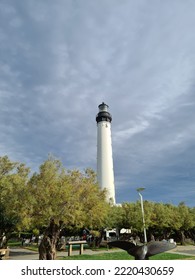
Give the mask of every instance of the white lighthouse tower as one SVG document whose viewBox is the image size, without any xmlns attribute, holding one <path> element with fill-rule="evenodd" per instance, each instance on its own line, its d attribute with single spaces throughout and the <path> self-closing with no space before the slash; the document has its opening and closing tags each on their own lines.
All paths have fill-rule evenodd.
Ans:
<svg viewBox="0 0 195 280">
<path fill-rule="evenodd" d="M 99 185 L 101 189 L 106 189 L 107 191 L 107 201 L 112 203 L 115 204 L 115 191 L 114 180 L 113 161 L 112 152 L 111 129 L 111 125 L 112 117 L 110 113 L 108 111 L 108 104 L 107 106 L 104 102 L 98 106 L 99 110 L 99 112 L 96 117 L 97 127 L 97 180 Z"/>
</svg>

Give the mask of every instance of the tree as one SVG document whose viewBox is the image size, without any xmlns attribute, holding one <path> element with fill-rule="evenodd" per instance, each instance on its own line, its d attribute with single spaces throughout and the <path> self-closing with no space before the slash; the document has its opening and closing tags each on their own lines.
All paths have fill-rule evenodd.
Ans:
<svg viewBox="0 0 195 280">
<path fill-rule="evenodd" d="M 100 190 L 96 183 L 95 174 L 91 169 L 86 169 L 84 173 L 83 173 L 78 170 L 66 170 L 60 161 L 51 156 L 40 166 L 39 172 L 33 175 L 29 183 L 30 191 L 33 198 L 33 206 L 34 210 L 32 216 L 34 228 L 46 227 L 48 221 L 52 216 L 56 222 L 62 220 L 66 228 L 71 229 L 69 228 L 79 229 L 83 227 L 98 227 L 103 226 L 108 207 L 105 198 L 105 191 Z"/>
<path fill-rule="evenodd" d="M 33 174 L 29 182 L 30 193 L 32 194 L 33 200 L 33 208 L 32 219 L 33 227 L 40 228 L 44 228 L 52 216 L 52 221 L 55 221 L 54 225 L 57 225 L 60 221 L 63 222 L 63 227 L 68 230 L 72 229 L 77 230 L 84 227 L 91 228 L 101 228 L 104 224 L 108 209 L 108 205 L 105 199 L 105 191 L 100 190 L 96 182 L 96 176 L 92 169 L 86 169 L 83 173 L 78 170 L 66 170 L 60 161 L 49 155 L 49 158 L 41 165 L 38 173 Z M 55 258 L 56 243 L 59 230 L 53 231 L 53 233 L 48 234 L 51 224 L 45 231 L 43 240 L 39 246 L 40 259 L 51 259 Z"/>
<path fill-rule="evenodd" d="M 0 158 L 0 242 L 4 235 L 8 241 L 10 235 L 13 230 L 28 226 L 30 221 L 29 218 L 29 211 L 30 211 L 28 199 L 28 191 L 27 187 L 28 181 L 28 177 L 30 170 L 23 164 L 16 162 L 9 161 L 9 157 L 5 156 Z"/>
<path fill-rule="evenodd" d="M 180 219 L 179 220 L 178 234 L 180 235 L 180 241 L 183 246 L 185 243 L 185 236 L 189 230 L 195 226 L 192 214 L 189 207 L 186 206 L 184 202 L 181 202 L 178 206 L 178 211 Z"/>
</svg>

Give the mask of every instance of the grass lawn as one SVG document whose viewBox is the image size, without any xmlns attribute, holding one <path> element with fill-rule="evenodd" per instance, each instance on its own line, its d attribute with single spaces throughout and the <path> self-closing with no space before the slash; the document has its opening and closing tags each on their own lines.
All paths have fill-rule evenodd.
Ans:
<svg viewBox="0 0 195 280">
<path fill-rule="evenodd" d="M 133 260 L 134 258 L 126 253 L 127 252 L 123 252 L 119 251 L 121 252 L 105 253 L 101 253 L 93 255 L 84 255 L 86 254 L 81 255 L 77 255 L 69 257 L 63 257 L 59 259 L 64 260 Z M 195 256 L 189 256 L 177 254 L 167 253 L 162 253 L 149 258 L 152 260 L 175 260 L 179 259 L 184 260 L 186 259 L 195 260 Z"/>
</svg>

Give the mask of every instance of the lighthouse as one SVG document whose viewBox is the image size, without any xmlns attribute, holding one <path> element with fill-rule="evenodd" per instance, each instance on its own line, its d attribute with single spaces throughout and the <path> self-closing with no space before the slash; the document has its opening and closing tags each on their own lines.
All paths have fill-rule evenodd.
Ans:
<svg viewBox="0 0 195 280">
<path fill-rule="evenodd" d="M 114 176 L 113 163 L 112 148 L 111 129 L 111 125 L 112 117 L 110 113 L 108 111 L 109 106 L 102 102 L 103 103 L 98 106 L 99 110 L 99 111 L 96 117 L 97 127 L 97 180 L 99 185 L 101 189 L 106 189 L 107 193 L 107 201 L 111 203 L 115 204 L 115 193 Z"/>
</svg>

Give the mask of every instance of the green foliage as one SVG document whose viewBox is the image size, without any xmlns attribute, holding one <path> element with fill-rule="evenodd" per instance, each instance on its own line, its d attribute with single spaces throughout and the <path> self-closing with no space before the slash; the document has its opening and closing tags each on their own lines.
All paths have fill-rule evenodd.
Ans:
<svg viewBox="0 0 195 280">
<path fill-rule="evenodd" d="M 32 229 L 37 236 L 38 231 L 48 225 L 49 218 L 53 217 L 58 221 L 62 220 L 65 227 L 70 228 L 79 229 L 83 227 L 99 228 L 103 226 L 109 207 L 105 200 L 105 192 L 100 190 L 96 183 L 96 176 L 93 170 L 87 169 L 82 173 L 78 170 L 66 170 L 60 161 L 51 156 L 41 165 L 38 173 L 34 173 L 30 178 L 29 174 L 30 170 L 23 164 L 15 162 L 11 162 L 7 156 L 0 158 L 0 220 L 1 224 L 0 229 L 0 238 L 5 234 L 7 235 L 15 230 Z"/>
<path fill-rule="evenodd" d="M 105 201 L 105 192 L 99 189 L 95 181 L 95 176 L 93 170 L 87 169 L 83 174 L 78 170 L 66 170 L 59 161 L 51 157 L 41 165 L 39 172 L 33 175 L 29 183 L 30 191 L 33 197 L 33 203 L 35 211 L 33 213 L 32 218 L 34 226 L 38 227 L 42 226 L 46 226 L 50 217 L 54 217 L 58 221 L 62 220 L 66 228 L 74 227 L 79 229 L 83 227 L 99 227 L 103 226 L 108 207 Z M 102 215 L 99 215 L 100 211 Z"/>
<path fill-rule="evenodd" d="M 185 236 L 190 238 L 195 239 L 194 231 L 195 225 L 195 208 L 191 208 L 187 207 L 184 203 L 181 203 L 177 206 L 170 204 L 157 203 L 148 201 L 144 201 L 145 224 L 147 232 L 148 239 L 149 241 L 152 234 L 156 238 L 167 239 L 173 236 L 184 245 Z M 108 217 L 112 226 L 113 227 L 126 228 L 130 228 L 132 232 L 141 236 L 143 235 L 143 223 L 141 211 L 141 206 L 139 201 L 135 202 L 129 203 L 124 203 L 119 207 L 114 207 L 110 208 L 109 215 Z"/>
<path fill-rule="evenodd" d="M 3 156 L 5 157 L 0 157 L 0 239 L 3 234 L 9 235 L 14 229 L 19 229 L 21 225 L 21 227 L 27 227 L 29 222 L 28 201 L 28 197 L 27 192 L 28 194 L 27 186 L 29 170 L 25 165 L 15 162 L 10 161 L 7 156 Z"/>
<path fill-rule="evenodd" d="M 126 228 L 132 228 L 130 229 L 141 231 L 143 223 L 142 222 L 142 218 L 140 204 L 139 202 L 135 202 L 131 203 L 126 203 L 122 204 L 122 213 L 123 227 Z"/>
<path fill-rule="evenodd" d="M 66 170 L 60 161 L 50 155 L 47 160 L 41 164 L 38 172 L 30 176 L 30 169 L 26 167 L 23 163 L 13 162 L 6 156 L 0 158 L 0 242 L 3 234 L 10 235 L 12 231 L 30 230 L 36 235 L 47 225 L 51 217 L 55 218 L 56 222 L 62 221 L 65 228 L 70 231 L 77 231 L 85 227 L 91 229 L 98 230 L 101 228 L 131 228 L 136 234 L 143 233 L 143 225 L 140 201 L 129 203 L 124 203 L 120 206 L 110 205 L 106 202 L 105 197 L 106 193 L 99 188 L 96 181 L 96 175 L 94 171 L 88 168 L 83 172 L 76 170 Z M 194 235 L 195 223 L 195 208 L 189 208 L 183 202 L 176 206 L 169 204 L 157 203 L 148 201 L 144 201 L 145 222 L 147 233 L 168 238 L 171 234 L 176 233 L 184 240 L 185 236 L 190 236 L 195 239 Z"/>
<path fill-rule="evenodd" d="M 37 237 L 40 233 L 39 229 L 36 228 L 32 230 L 33 235 Z"/>
<path fill-rule="evenodd" d="M 179 204 L 178 209 L 179 223 L 180 221 L 179 228 L 182 230 L 187 230 L 193 227 L 194 226 L 195 226 L 194 220 L 192 215 L 192 211 L 191 213 L 189 206 L 188 208 L 183 202 Z"/>
<path fill-rule="evenodd" d="M 105 220 L 105 226 L 108 228 L 116 228 L 114 227 L 122 228 L 123 226 L 123 217 L 122 215 L 123 211 L 122 207 L 115 205 L 111 207 L 109 207 L 107 216 Z"/>
</svg>

